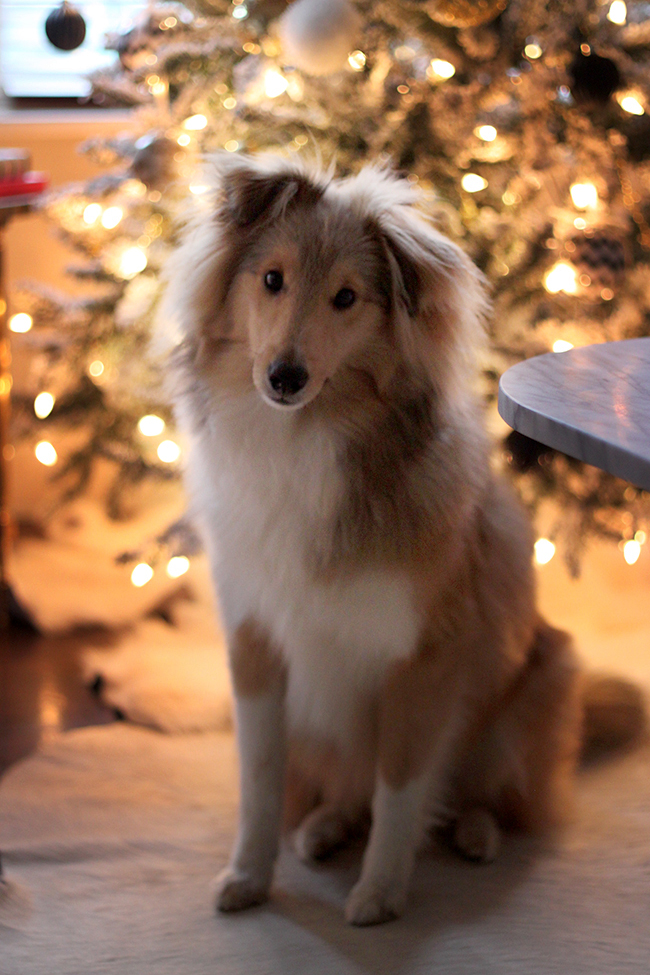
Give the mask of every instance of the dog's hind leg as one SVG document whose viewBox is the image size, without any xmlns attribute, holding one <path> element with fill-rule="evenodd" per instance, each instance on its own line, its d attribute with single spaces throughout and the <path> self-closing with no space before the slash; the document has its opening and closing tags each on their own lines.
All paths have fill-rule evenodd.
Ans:
<svg viewBox="0 0 650 975">
<path fill-rule="evenodd" d="M 308 814 L 294 833 L 293 844 L 298 856 L 305 862 L 324 859 L 346 843 L 351 837 L 359 831 L 362 818 L 361 814 L 354 815 L 346 812 L 340 805 L 326 802 L 319 805 Z"/>
<path fill-rule="evenodd" d="M 542 832 L 561 824 L 570 808 L 571 786 L 580 744 L 582 715 L 580 670 L 567 635 L 539 620 L 527 661 L 485 728 L 466 748 L 456 780 L 456 797 L 453 801 L 459 816 L 456 828 L 456 844 L 461 852 L 471 856 L 472 842 L 464 843 L 471 833 L 464 821 L 468 815 L 476 821 L 475 810 L 490 810 L 498 822 L 507 827 L 534 832 Z"/>
</svg>

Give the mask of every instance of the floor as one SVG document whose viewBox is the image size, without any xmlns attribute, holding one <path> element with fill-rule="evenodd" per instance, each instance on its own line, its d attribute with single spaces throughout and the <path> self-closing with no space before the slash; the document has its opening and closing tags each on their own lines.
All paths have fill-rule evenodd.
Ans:
<svg viewBox="0 0 650 975">
<path fill-rule="evenodd" d="M 90 725 L 107 724 L 119 717 L 113 710 L 102 704 L 93 689 L 85 685 L 78 658 L 84 647 L 105 643 L 108 637 L 100 630 L 79 631 L 64 635 L 42 635 L 18 624 L 0 632 L 0 775 L 10 765 L 30 753 L 53 732 Z"/>
</svg>

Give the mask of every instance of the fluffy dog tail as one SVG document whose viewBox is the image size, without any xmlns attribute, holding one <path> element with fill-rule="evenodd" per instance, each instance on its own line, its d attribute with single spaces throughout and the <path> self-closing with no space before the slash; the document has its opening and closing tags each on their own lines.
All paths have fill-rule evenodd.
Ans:
<svg viewBox="0 0 650 975">
<path fill-rule="evenodd" d="M 638 686 L 624 679 L 596 673 L 588 673 L 583 676 L 583 721 L 581 755 L 581 762 L 585 764 L 605 758 L 611 753 L 629 749 L 641 743 L 648 736 L 648 718 L 644 694 Z"/>
</svg>

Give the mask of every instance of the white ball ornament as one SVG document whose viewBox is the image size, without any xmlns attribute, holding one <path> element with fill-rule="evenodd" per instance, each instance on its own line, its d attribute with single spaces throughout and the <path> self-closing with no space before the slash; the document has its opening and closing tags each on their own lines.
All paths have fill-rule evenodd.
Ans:
<svg viewBox="0 0 650 975">
<path fill-rule="evenodd" d="M 321 76 L 334 73 L 344 68 L 349 54 L 355 47 L 361 25 L 361 18 L 349 0 L 295 0 L 280 19 L 279 29 L 285 63 L 292 65 L 308 74 Z"/>
</svg>

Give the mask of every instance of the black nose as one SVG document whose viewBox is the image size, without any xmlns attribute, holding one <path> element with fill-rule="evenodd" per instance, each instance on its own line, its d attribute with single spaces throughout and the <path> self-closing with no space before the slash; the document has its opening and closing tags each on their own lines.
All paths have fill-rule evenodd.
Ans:
<svg viewBox="0 0 650 975">
<path fill-rule="evenodd" d="M 267 376 L 271 388 L 282 397 L 295 396 L 306 384 L 309 378 L 309 374 L 306 368 L 298 363 L 282 358 L 278 358 L 268 367 Z"/>
</svg>

